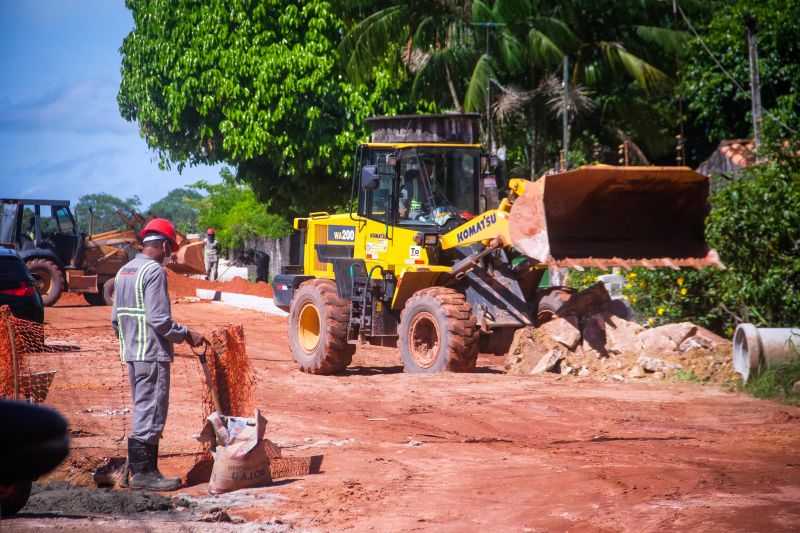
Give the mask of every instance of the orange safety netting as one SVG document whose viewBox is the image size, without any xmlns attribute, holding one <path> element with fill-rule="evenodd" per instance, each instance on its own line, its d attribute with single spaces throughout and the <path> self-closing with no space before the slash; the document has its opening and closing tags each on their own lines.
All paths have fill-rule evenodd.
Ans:
<svg viewBox="0 0 800 533">
<path fill-rule="evenodd" d="M 11 312 L 9 307 L 5 305 L 0 308 L 0 397 L 25 399 L 41 402 L 46 396 L 53 379 L 54 372 L 44 372 L 30 373 L 30 354 L 42 352 L 46 350 L 43 325 L 17 318 Z"/>
</svg>

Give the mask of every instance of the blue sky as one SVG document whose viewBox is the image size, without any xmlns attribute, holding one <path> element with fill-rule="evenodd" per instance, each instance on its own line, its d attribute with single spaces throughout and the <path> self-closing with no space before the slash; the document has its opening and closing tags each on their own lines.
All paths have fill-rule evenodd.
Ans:
<svg viewBox="0 0 800 533">
<path fill-rule="evenodd" d="M 161 171 L 155 156 L 138 134 L 138 125 L 121 119 L 116 101 L 120 77 L 120 47 L 123 39 L 132 29 L 133 19 L 121 0 L 0 0 L 0 155 L 0 197 L 21 197 L 68 199 L 74 203 L 81 195 L 103 192 L 126 198 L 138 194 L 144 207 L 161 198 L 170 190 L 203 179 L 218 183 L 219 168 L 203 167 L 186 168 L 181 175 L 175 170 Z"/>
</svg>

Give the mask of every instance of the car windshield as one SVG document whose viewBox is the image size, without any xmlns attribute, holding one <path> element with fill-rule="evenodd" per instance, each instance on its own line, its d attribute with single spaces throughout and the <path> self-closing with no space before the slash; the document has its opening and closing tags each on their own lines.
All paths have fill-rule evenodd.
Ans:
<svg viewBox="0 0 800 533">
<path fill-rule="evenodd" d="M 399 212 L 401 225 L 420 225 L 443 226 L 451 220 L 457 220 L 465 214 L 475 215 L 477 176 L 479 171 L 480 153 L 478 149 L 470 148 L 435 147 L 417 147 L 402 152 L 400 162 L 401 190 Z"/>
</svg>

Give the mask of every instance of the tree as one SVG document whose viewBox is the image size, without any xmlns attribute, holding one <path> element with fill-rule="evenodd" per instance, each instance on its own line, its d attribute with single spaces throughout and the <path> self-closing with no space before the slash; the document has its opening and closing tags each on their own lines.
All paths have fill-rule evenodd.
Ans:
<svg viewBox="0 0 800 533">
<path fill-rule="evenodd" d="M 137 195 L 124 200 L 110 194 L 101 193 L 80 196 L 75 209 L 75 214 L 80 230 L 89 233 L 90 219 L 90 209 L 92 213 L 92 233 L 98 233 L 113 230 L 124 229 L 125 224 L 116 211 L 120 211 L 128 218 L 133 211 L 140 209 L 141 201 Z"/>
<path fill-rule="evenodd" d="M 272 202 L 262 203 L 258 201 L 250 186 L 235 177 L 229 169 L 223 168 L 220 173 L 222 184 L 211 184 L 201 180 L 191 186 L 208 194 L 189 202 L 198 209 L 198 221 L 201 227 L 213 227 L 216 232 L 217 240 L 224 249 L 241 248 L 249 237 L 279 238 L 288 235 L 291 231 L 291 226 L 284 218 L 268 212 Z"/>
<path fill-rule="evenodd" d="M 155 217 L 169 219 L 175 226 L 177 230 L 184 234 L 201 231 L 204 228 L 200 228 L 198 224 L 198 209 L 196 203 L 192 201 L 202 198 L 202 196 L 198 191 L 188 188 L 178 188 L 171 191 L 163 198 L 152 204 L 148 210 L 149 214 Z"/>
<path fill-rule="evenodd" d="M 800 11 L 800 0 L 768 0 L 761 2 L 738 0 L 718 9 L 707 24 L 696 23 L 700 36 L 692 40 L 687 47 L 683 86 L 689 106 L 690 124 L 695 124 L 693 143 L 699 146 L 699 157 L 704 158 L 723 139 L 748 138 L 752 136 L 748 49 L 746 31 L 743 18 L 746 12 L 754 16 L 757 26 L 762 104 L 765 111 L 763 122 L 765 129 L 774 129 L 773 140 L 779 141 L 791 137 L 797 138 L 800 127 L 800 97 L 797 92 L 800 82 L 800 27 L 797 15 Z M 707 47 L 733 80 L 728 77 L 709 54 Z"/>
<path fill-rule="evenodd" d="M 150 148 L 155 150 L 164 166 L 227 163 L 237 169 L 237 176 L 251 185 L 259 200 L 273 199 L 272 208 L 277 214 L 292 215 L 324 209 L 344 202 L 349 196 L 353 157 L 357 142 L 365 137 L 364 116 L 393 112 L 400 108 L 392 94 L 403 80 L 379 72 L 370 86 L 347 83 L 338 67 L 336 49 L 343 23 L 329 3 L 322 0 L 203 2 L 126 0 L 134 20 L 134 28 L 122 43 L 122 78 L 118 98 L 121 114 L 126 120 L 139 122 L 141 134 Z"/>
</svg>

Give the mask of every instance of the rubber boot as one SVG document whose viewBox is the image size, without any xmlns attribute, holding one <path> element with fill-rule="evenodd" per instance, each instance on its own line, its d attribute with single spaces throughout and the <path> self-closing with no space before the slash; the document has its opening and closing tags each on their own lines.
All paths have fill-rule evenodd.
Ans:
<svg viewBox="0 0 800 533">
<path fill-rule="evenodd" d="M 159 471 L 158 466 L 159 444 L 157 443 L 153 445 L 147 445 L 151 454 L 152 458 L 152 466 L 155 474 L 159 479 L 175 483 L 181 484 L 181 477 L 169 477 L 165 476 Z"/>
<path fill-rule="evenodd" d="M 128 438 L 128 452 L 130 468 L 132 475 L 130 482 L 130 489 L 135 490 L 170 491 L 180 487 L 180 481 L 175 482 L 167 478 L 162 478 L 157 475 L 153 466 L 153 461 L 151 447 L 146 444 L 135 439 Z"/>
</svg>

